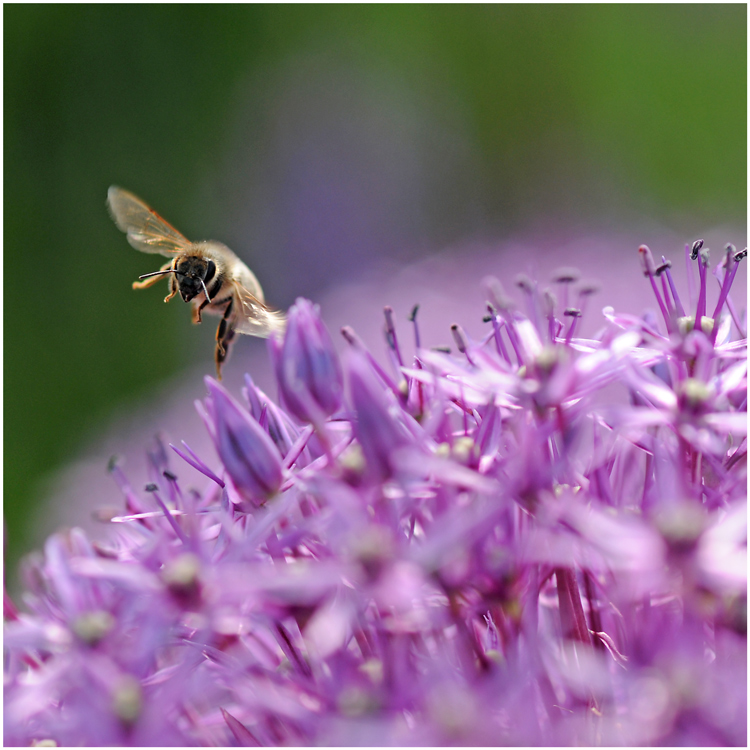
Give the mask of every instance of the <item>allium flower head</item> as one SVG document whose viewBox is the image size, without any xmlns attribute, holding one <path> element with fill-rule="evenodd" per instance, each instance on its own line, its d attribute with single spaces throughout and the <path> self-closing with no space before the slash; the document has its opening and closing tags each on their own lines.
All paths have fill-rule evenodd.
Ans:
<svg viewBox="0 0 750 750">
<path fill-rule="evenodd" d="M 457 324 L 451 328 L 456 354 L 422 345 L 415 307 L 410 317 L 416 354 L 405 358 L 395 313 L 385 308 L 385 343 L 392 367 L 384 367 L 349 327 L 342 370 L 316 306 L 298 299 L 284 340 L 271 345 L 283 407 L 246 379 L 243 404 L 210 377 L 207 398 L 199 407 L 219 459 L 159 442 L 149 452 L 150 484 L 134 489 L 115 460 L 109 470 L 125 496 L 123 513 L 105 518 L 115 533 L 108 543 L 91 543 L 80 529 L 54 535 L 25 566 L 25 613 L 5 596 L 5 743 L 12 745 L 535 745 L 746 745 L 747 566 L 746 437 L 747 379 L 745 324 L 730 294 L 743 254 L 729 247 L 713 273 L 719 286 L 717 306 L 708 314 L 709 255 L 699 242 L 684 253 L 690 272 L 687 295 L 680 297 L 667 261 L 640 247 L 641 264 L 662 319 L 604 308 L 596 336 L 578 335 L 595 287 L 568 267 L 555 272 L 550 289 L 525 276 L 517 278 L 520 304 L 494 279 L 486 279 L 487 331 L 476 341 Z M 184 461 L 205 476 L 204 487 L 189 488 L 180 477 Z"/>
</svg>

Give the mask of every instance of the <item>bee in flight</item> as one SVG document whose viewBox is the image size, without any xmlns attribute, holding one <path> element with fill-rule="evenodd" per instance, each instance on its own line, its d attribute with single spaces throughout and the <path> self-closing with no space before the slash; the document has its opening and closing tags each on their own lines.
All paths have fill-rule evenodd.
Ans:
<svg viewBox="0 0 750 750">
<path fill-rule="evenodd" d="M 107 203 L 111 215 L 118 228 L 126 233 L 128 241 L 134 248 L 147 253 L 158 253 L 171 259 L 158 270 L 141 276 L 133 285 L 134 290 L 146 288 L 159 281 L 162 276 L 168 276 L 169 292 L 165 299 L 166 303 L 178 293 L 185 302 L 192 302 L 192 323 L 201 323 L 203 311 L 222 316 L 217 329 L 215 357 L 218 378 L 221 379 L 221 368 L 228 355 L 230 345 L 236 333 L 265 337 L 284 330 L 285 314 L 267 307 L 262 290 L 254 274 L 228 247 L 216 241 L 190 242 L 134 194 L 116 186 L 110 186 Z"/>
</svg>

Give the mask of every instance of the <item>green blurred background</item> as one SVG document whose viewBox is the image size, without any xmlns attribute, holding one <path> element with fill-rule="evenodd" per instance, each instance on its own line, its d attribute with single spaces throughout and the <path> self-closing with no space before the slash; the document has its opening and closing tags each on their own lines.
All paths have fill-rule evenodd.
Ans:
<svg viewBox="0 0 750 750">
<path fill-rule="evenodd" d="M 26 523 L 49 475 L 71 458 L 111 413 L 156 388 L 199 356 L 210 373 L 211 330 L 195 336 L 180 303 L 163 306 L 161 293 L 132 292 L 130 282 L 160 264 L 132 250 L 108 218 L 104 205 L 107 187 L 115 182 L 137 193 L 191 239 L 222 238 L 256 269 L 272 302 L 285 307 L 300 293 L 314 295 L 344 275 L 363 274 L 378 251 L 400 262 L 465 237 L 506 237 L 534 226 L 604 229 L 645 217 L 694 237 L 704 226 L 729 223 L 744 230 L 746 218 L 746 6 L 712 5 L 291 6 L 241 5 L 4 5 L 4 237 L 5 305 L 4 496 L 8 563 L 12 565 L 31 543 Z"/>
</svg>

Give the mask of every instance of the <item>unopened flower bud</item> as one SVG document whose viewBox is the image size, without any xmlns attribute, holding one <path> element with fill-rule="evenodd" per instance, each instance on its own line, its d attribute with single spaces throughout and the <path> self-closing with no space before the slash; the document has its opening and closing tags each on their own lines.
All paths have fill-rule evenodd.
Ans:
<svg viewBox="0 0 750 750">
<path fill-rule="evenodd" d="M 72 624 L 72 630 L 79 639 L 85 643 L 92 646 L 101 641 L 111 630 L 115 624 L 115 617 L 110 613 L 103 610 L 98 610 L 80 614 Z"/>
<path fill-rule="evenodd" d="M 194 596 L 199 591 L 201 564 L 199 558 L 192 553 L 183 553 L 166 563 L 161 573 L 162 580 L 173 593 L 180 596 Z"/>
<path fill-rule="evenodd" d="M 400 419 L 400 408 L 396 401 L 388 402 L 388 391 L 376 385 L 375 376 L 363 354 L 352 350 L 348 360 L 348 373 L 352 402 L 357 415 L 354 430 L 362 449 L 369 472 L 384 479 L 392 473 L 391 458 L 393 451 L 411 442 L 411 437 Z"/>
<path fill-rule="evenodd" d="M 134 676 L 125 675 L 118 683 L 114 690 L 112 698 L 112 708 L 114 713 L 121 722 L 126 725 L 131 725 L 135 724 L 141 714 L 143 706 L 143 697 L 141 687 L 139 682 Z"/>
<path fill-rule="evenodd" d="M 250 407 L 252 415 L 267 432 L 283 457 L 285 457 L 299 435 L 299 431 L 287 414 L 273 403 L 254 383 L 250 375 L 246 373 L 245 378 L 246 387 L 242 391 Z"/>
<path fill-rule="evenodd" d="M 276 373 L 280 392 L 288 411 L 302 421 L 311 423 L 320 422 L 338 410 L 341 404 L 342 392 L 342 376 L 338 358 L 329 333 L 320 316 L 318 306 L 303 298 L 298 298 L 289 312 L 287 328 L 283 343 L 276 360 Z"/>
<path fill-rule="evenodd" d="M 687 503 L 680 503 L 674 506 L 664 509 L 655 517 L 656 525 L 672 552 L 685 553 L 694 549 L 706 527 L 707 520 L 703 511 L 699 508 Z"/>
<path fill-rule="evenodd" d="M 372 525 L 362 532 L 352 545 L 352 553 L 358 560 L 369 578 L 373 580 L 379 576 L 382 571 L 392 559 L 395 553 L 395 543 L 391 532 L 387 528 L 377 525 Z"/>
<path fill-rule="evenodd" d="M 679 400 L 682 407 L 692 412 L 698 412 L 705 408 L 713 396 L 713 392 L 709 385 L 695 378 L 686 378 L 677 389 Z"/>
<path fill-rule="evenodd" d="M 277 492 L 282 482 L 282 464 L 279 452 L 266 432 L 229 394 L 218 382 L 211 378 L 205 378 L 211 399 L 209 411 L 213 417 L 215 425 L 214 440 L 219 455 L 238 492 L 248 500 L 265 500 Z"/>
</svg>

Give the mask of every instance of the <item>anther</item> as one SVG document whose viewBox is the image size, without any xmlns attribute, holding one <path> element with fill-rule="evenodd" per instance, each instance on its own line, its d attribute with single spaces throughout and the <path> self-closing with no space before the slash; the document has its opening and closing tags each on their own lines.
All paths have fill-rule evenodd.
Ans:
<svg viewBox="0 0 750 750">
<path fill-rule="evenodd" d="M 588 280 L 582 282 L 578 290 L 579 297 L 589 296 L 597 293 L 601 290 L 601 286 L 598 281 L 592 280 Z"/>
<path fill-rule="evenodd" d="M 451 330 L 454 340 L 459 351 L 463 354 L 465 354 L 467 349 L 466 341 L 463 332 L 457 324 L 451 325 Z"/>
<path fill-rule="evenodd" d="M 393 308 L 390 306 L 384 306 L 384 314 L 386 322 L 386 330 L 390 333 L 395 333 L 395 327 L 393 321 Z"/>
<path fill-rule="evenodd" d="M 656 268 L 652 253 L 650 249 L 647 245 L 641 245 L 638 249 L 639 255 L 640 255 L 644 271 L 644 275 L 649 277 L 654 276 L 656 272 Z"/>
<path fill-rule="evenodd" d="M 698 253 L 703 246 L 705 240 L 701 239 L 697 239 L 693 244 L 691 250 L 691 254 L 690 256 L 692 260 L 696 260 L 698 256 Z"/>
<path fill-rule="evenodd" d="M 421 344 L 417 322 L 417 315 L 419 308 L 419 304 L 415 304 L 409 316 L 409 320 L 414 326 L 415 346 L 417 350 L 421 348 Z"/>
<path fill-rule="evenodd" d="M 562 267 L 557 269 L 553 272 L 552 281 L 556 283 L 572 283 L 576 281 L 580 278 L 580 272 L 578 269 L 571 267 Z"/>
<path fill-rule="evenodd" d="M 359 342 L 354 331 L 350 326 L 345 326 L 341 328 L 341 334 L 350 345 L 355 345 Z"/>
<path fill-rule="evenodd" d="M 489 276 L 484 279 L 483 285 L 490 299 L 496 308 L 502 310 L 508 310 L 514 307 L 514 302 L 506 293 L 500 281 L 494 277 Z"/>
<path fill-rule="evenodd" d="M 387 342 L 389 347 L 394 353 L 398 361 L 399 366 L 403 366 L 403 362 L 398 344 L 395 327 L 393 319 L 393 308 L 390 306 L 384 306 L 384 313 L 386 324 L 385 330 Z"/>
<path fill-rule="evenodd" d="M 521 290 L 529 294 L 533 292 L 533 283 L 531 279 L 525 274 L 521 273 L 515 277 L 514 282 Z"/>
</svg>

